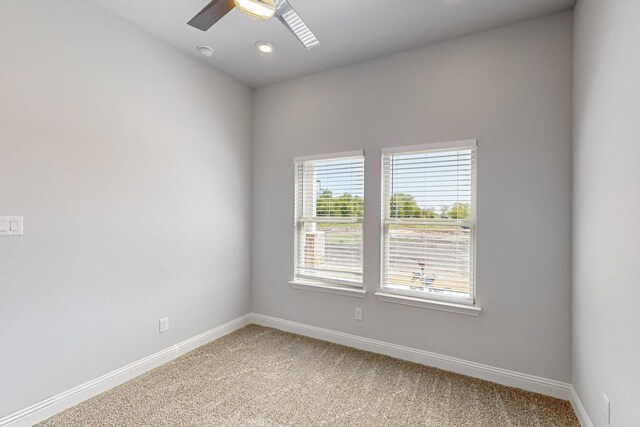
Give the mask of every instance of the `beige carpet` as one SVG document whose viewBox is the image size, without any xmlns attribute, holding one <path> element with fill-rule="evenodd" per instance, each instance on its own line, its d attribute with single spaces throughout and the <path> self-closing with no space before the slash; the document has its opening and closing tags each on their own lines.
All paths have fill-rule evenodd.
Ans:
<svg viewBox="0 0 640 427">
<path fill-rule="evenodd" d="M 303 337 L 268 328 L 250 325 L 53 417 L 38 425 L 52 427 L 67 426 L 386 426 L 580 426 L 569 403 L 559 400 L 395 359 Z"/>
</svg>

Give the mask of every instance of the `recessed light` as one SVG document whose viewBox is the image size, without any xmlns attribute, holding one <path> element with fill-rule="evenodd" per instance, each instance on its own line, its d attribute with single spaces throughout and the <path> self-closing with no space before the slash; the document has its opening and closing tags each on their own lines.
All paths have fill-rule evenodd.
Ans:
<svg viewBox="0 0 640 427">
<path fill-rule="evenodd" d="M 273 52 L 275 48 L 273 44 L 265 41 L 260 41 L 255 44 L 256 47 L 260 52 L 268 54 Z"/>
<path fill-rule="evenodd" d="M 199 46 L 201 45 L 197 46 L 197 51 L 198 49 L 199 53 L 203 55 L 203 56 L 210 57 L 213 55 L 214 51 L 214 49 L 208 46 Z"/>
</svg>

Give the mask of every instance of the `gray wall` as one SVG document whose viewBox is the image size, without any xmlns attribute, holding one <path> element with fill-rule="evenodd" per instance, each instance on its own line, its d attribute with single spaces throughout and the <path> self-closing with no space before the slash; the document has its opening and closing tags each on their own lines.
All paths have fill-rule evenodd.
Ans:
<svg viewBox="0 0 640 427">
<path fill-rule="evenodd" d="M 603 392 L 612 401 L 612 426 L 640 426 L 640 311 L 640 222 L 638 215 L 640 208 L 640 27 L 640 3 L 636 0 L 580 0 L 575 11 L 574 190 L 573 304 L 573 383 L 595 427 L 606 425 L 603 414 Z"/>
<path fill-rule="evenodd" d="M 183 54 L 88 2 L 77 0 L 2 0 L 0 8 L 0 215 L 25 215 L 25 236 L 0 238 L 0 417 L 97 377 L 248 312 L 250 307 L 250 193 L 251 91 L 234 80 Z M 158 335 L 159 318 L 170 317 L 171 329 L 166 334 Z"/>
<path fill-rule="evenodd" d="M 426 350 L 563 381 L 570 381 L 571 130 L 572 16 L 570 12 L 532 20 L 259 89 L 254 104 L 255 134 L 253 152 L 253 255 L 252 304 L 255 312 Z M 478 137 L 477 299 L 483 310 L 478 318 L 380 302 L 372 293 L 379 288 L 380 148 Z M 293 271 L 293 156 L 366 149 L 365 288 L 370 291 L 365 300 L 293 289 L 287 283 Z M 354 306 L 364 307 L 364 322 L 354 321 Z"/>
</svg>

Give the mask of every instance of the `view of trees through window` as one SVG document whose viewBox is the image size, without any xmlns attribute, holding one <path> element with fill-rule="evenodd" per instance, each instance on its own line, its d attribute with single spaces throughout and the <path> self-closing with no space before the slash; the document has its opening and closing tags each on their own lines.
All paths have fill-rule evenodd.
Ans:
<svg viewBox="0 0 640 427">
<path fill-rule="evenodd" d="M 427 292 L 431 295 L 469 299 L 473 295 L 472 270 L 473 208 L 472 204 L 474 184 L 475 152 L 473 148 L 464 147 L 460 149 L 441 149 L 387 154 L 383 156 L 383 192 L 384 196 L 383 239 L 383 287 L 404 292 Z"/>
<path fill-rule="evenodd" d="M 420 208 L 417 203 L 414 196 L 404 193 L 395 193 L 391 196 L 389 213 L 391 218 L 432 218 L 455 219 L 464 219 L 470 216 L 470 208 L 468 203 L 456 202 L 451 205 L 442 205 L 439 210 L 432 208 Z"/>
<path fill-rule="evenodd" d="M 384 226 L 383 283 L 388 288 L 443 294 L 447 296 L 469 297 L 472 293 L 472 272 L 471 253 L 473 233 L 472 183 L 475 153 L 470 149 L 403 153 L 384 156 L 383 195 Z M 300 278 L 319 279 L 362 286 L 362 273 L 364 198 L 364 162 L 362 157 L 302 162 L 298 164 L 296 183 L 297 243 L 296 276 Z"/>
<path fill-rule="evenodd" d="M 299 162 L 297 166 L 296 183 L 297 244 L 296 277 L 304 279 L 318 279 L 346 285 L 362 286 L 362 224 L 364 213 L 364 158 L 360 155 L 341 158 L 314 160 Z"/>
<path fill-rule="evenodd" d="M 334 197 L 332 190 L 325 189 L 322 190 L 316 202 L 316 216 L 321 217 L 354 217 L 363 216 L 364 208 L 364 201 L 362 197 L 352 195 L 348 193 L 344 193 L 340 196 Z"/>
<path fill-rule="evenodd" d="M 470 213 L 470 207 L 468 203 L 456 202 L 450 205 L 444 204 L 437 210 L 433 208 L 421 208 L 413 195 L 405 193 L 395 193 L 391 196 L 390 205 L 390 218 L 431 218 L 454 219 L 464 219 L 469 217 Z M 363 215 L 364 207 L 364 201 L 361 197 L 352 195 L 348 193 L 344 193 L 338 196 L 334 196 L 333 192 L 328 189 L 321 189 L 316 203 L 316 215 L 319 217 L 355 217 Z"/>
</svg>

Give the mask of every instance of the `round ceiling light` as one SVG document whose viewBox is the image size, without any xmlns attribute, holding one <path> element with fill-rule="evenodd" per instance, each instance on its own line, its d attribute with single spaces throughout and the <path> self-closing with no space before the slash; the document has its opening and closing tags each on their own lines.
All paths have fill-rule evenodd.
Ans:
<svg viewBox="0 0 640 427">
<path fill-rule="evenodd" d="M 199 53 L 203 55 L 203 56 L 210 57 L 213 55 L 214 51 L 214 49 L 208 46 L 197 46 L 197 51 L 198 49 Z"/>
<path fill-rule="evenodd" d="M 255 44 L 255 45 L 258 50 L 262 53 L 269 54 L 273 52 L 275 48 L 273 44 L 265 41 L 260 41 Z"/>
</svg>

